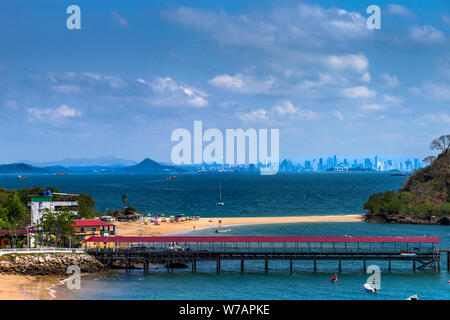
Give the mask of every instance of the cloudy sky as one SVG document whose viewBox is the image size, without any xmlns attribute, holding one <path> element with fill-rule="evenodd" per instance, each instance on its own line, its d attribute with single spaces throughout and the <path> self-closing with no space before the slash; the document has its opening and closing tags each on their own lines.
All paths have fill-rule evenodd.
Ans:
<svg viewBox="0 0 450 320">
<path fill-rule="evenodd" d="M 0 13 L 0 163 L 21 160 L 46 161 L 72 157 L 94 157 L 110 155 L 136 160 L 149 156 L 157 161 L 170 161 L 170 152 L 174 144 L 170 139 L 172 131 L 178 128 L 193 129 L 193 120 L 202 120 L 204 128 L 232 129 L 239 128 L 280 128 L 280 156 L 304 159 L 334 154 L 351 157 L 375 156 L 400 157 L 429 155 L 428 146 L 431 139 L 450 132 L 450 2 L 446 0 L 392 2 L 379 0 L 329 1 L 265 1 L 261 0 L 217 1 L 145 1 L 141 0 L 43 1 L 1 1 Z M 366 9 L 371 3 L 381 7 L 381 30 L 368 30 Z M 68 30 L 66 9 L 72 3 L 81 7 L 81 30 Z"/>
</svg>

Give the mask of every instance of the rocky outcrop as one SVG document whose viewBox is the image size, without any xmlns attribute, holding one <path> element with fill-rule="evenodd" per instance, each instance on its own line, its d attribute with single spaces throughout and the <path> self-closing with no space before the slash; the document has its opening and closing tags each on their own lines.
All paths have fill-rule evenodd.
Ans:
<svg viewBox="0 0 450 320">
<path fill-rule="evenodd" d="M 441 225 L 450 225 L 450 216 L 446 216 L 442 217 L 433 216 L 425 218 L 416 216 L 406 215 L 392 215 L 380 214 L 371 216 L 367 215 L 363 217 L 363 221 L 368 222 L 378 223 L 409 224 L 420 224 Z"/>
<path fill-rule="evenodd" d="M 72 265 L 77 265 L 82 273 L 93 273 L 108 270 L 100 261 L 87 254 L 67 253 L 47 253 L 43 254 L 39 253 L 31 254 L 11 254 L 0 256 L 0 273 L 34 275 L 67 275 L 67 268 Z"/>
</svg>

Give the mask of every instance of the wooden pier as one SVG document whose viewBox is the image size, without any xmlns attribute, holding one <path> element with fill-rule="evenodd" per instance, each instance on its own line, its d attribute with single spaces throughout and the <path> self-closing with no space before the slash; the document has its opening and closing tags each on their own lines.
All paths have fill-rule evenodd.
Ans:
<svg viewBox="0 0 450 320">
<path fill-rule="evenodd" d="M 275 260 L 282 260 L 289 261 L 289 270 L 293 273 L 293 261 L 308 260 L 312 262 L 313 271 L 317 271 L 317 265 L 319 261 L 331 260 L 338 261 L 338 271 L 342 272 L 342 261 L 361 261 L 363 270 L 366 270 L 367 261 L 388 261 L 389 265 L 388 270 L 391 271 L 391 261 L 411 261 L 413 271 L 430 269 L 437 271 L 441 271 L 441 251 L 438 246 L 441 238 L 435 237 L 224 237 L 92 237 L 87 240 L 92 248 L 87 251 L 109 266 L 118 261 L 128 269 L 133 264 L 143 265 L 143 269 L 147 272 L 149 263 L 163 263 L 169 268 L 175 264 L 190 264 L 195 272 L 197 268 L 197 262 L 206 261 L 216 262 L 216 271 L 220 273 L 222 260 L 235 260 L 240 261 L 240 270 L 245 272 L 245 261 L 254 260 L 264 261 L 264 270 L 269 271 L 269 262 Z M 108 248 L 108 242 L 115 242 L 116 248 Z"/>
</svg>

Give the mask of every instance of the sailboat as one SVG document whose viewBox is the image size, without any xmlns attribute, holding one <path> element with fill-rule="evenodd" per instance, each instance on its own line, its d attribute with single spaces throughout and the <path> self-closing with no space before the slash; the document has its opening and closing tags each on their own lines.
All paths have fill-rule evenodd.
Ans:
<svg viewBox="0 0 450 320">
<path fill-rule="evenodd" d="M 221 193 L 221 183 L 219 183 L 219 203 L 218 201 L 217 205 L 224 206 L 224 202 L 222 202 Z"/>
</svg>

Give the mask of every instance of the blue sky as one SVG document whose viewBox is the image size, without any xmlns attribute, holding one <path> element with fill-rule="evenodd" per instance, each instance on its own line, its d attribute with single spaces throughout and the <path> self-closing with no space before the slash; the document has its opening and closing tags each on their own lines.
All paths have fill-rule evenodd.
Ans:
<svg viewBox="0 0 450 320">
<path fill-rule="evenodd" d="M 392 157 L 427 156 L 430 139 L 450 132 L 450 2 L 445 0 L 421 1 L 190 1 L 101 1 L 3 1 L 0 5 L 0 110 L 0 163 L 20 160 L 47 161 L 73 157 L 95 157 L 109 155 L 138 160 L 148 156 L 159 161 L 169 161 L 173 144 L 169 137 L 176 128 L 192 129 L 194 120 L 203 120 L 203 128 L 280 128 L 280 157 L 303 159 L 331 155 L 357 157 L 381 155 Z M 66 29 L 66 7 L 75 3 L 81 7 L 82 30 Z M 381 6 L 381 30 L 368 30 L 366 8 L 372 4 Z"/>
</svg>

